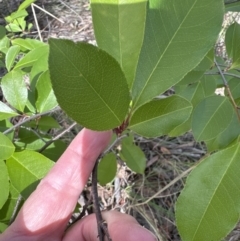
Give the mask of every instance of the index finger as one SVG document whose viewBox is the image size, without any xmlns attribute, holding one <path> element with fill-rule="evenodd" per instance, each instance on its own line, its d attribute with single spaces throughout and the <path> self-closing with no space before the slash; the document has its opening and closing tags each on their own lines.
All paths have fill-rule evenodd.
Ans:
<svg viewBox="0 0 240 241">
<path fill-rule="evenodd" d="M 111 137 L 111 131 L 101 132 L 95 132 L 84 128 L 72 142 L 53 168 L 52 168 L 48 174 L 40 183 L 35 191 L 31 195 L 25 203 L 19 214 L 14 222 L 8 230 L 9 232 L 13 231 L 26 235 L 31 234 L 33 240 L 33 236 L 41 234 L 47 237 L 51 240 L 50 236 L 56 238 L 60 238 L 64 230 L 74 208 L 77 202 L 79 196 L 91 172 L 96 160 L 100 154 L 105 148 L 109 142 Z"/>
</svg>

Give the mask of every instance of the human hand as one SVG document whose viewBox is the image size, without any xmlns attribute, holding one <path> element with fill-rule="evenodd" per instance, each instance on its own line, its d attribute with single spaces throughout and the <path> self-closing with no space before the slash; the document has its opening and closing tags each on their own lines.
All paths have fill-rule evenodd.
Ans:
<svg viewBox="0 0 240 241">
<path fill-rule="evenodd" d="M 73 141 L 48 174 L 40 183 L 37 188 L 26 201 L 15 220 L 0 237 L 0 241 L 78 241 L 98 241 L 97 226 L 95 215 L 90 215 L 80 220 L 65 232 L 66 227 L 77 202 L 78 198 L 84 187 L 92 170 L 96 160 L 110 141 L 111 135 L 111 131 L 101 132 L 95 132 L 84 128 Z M 152 241 L 156 240 L 150 232 L 139 225 L 133 217 L 114 211 L 102 212 L 102 214 L 108 225 L 108 231 L 113 241 L 118 241 L 122 240 L 129 241 Z"/>
</svg>

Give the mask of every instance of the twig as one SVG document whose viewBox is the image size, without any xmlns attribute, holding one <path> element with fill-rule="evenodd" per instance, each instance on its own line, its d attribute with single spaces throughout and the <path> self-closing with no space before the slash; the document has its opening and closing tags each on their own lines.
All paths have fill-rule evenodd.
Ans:
<svg viewBox="0 0 240 241">
<path fill-rule="evenodd" d="M 40 153 L 42 152 L 55 141 L 62 137 L 65 133 L 69 132 L 73 127 L 77 125 L 77 124 L 75 121 L 74 123 L 69 126 L 69 127 L 53 138 L 47 142 L 46 143 L 38 152 Z"/>
<path fill-rule="evenodd" d="M 225 87 L 227 91 L 229 97 L 234 107 L 234 108 L 240 122 L 240 113 L 239 113 L 237 104 L 236 104 L 234 99 L 233 97 L 227 81 L 223 73 L 216 60 L 214 60 L 214 62 L 221 76 Z"/>
<path fill-rule="evenodd" d="M 60 107 L 57 107 L 52 110 L 37 114 L 32 116 L 28 118 L 26 118 L 22 121 L 16 124 L 10 128 L 3 132 L 4 135 L 5 133 L 5 135 L 9 133 L 18 127 L 30 121 L 38 118 L 42 116 L 47 115 L 57 110 L 60 110 Z"/>
<path fill-rule="evenodd" d="M 33 2 L 31 5 L 31 6 L 34 18 L 34 19 L 38 33 L 39 37 L 41 42 L 43 42 L 42 35 L 41 37 L 41 32 L 39 27 L 38 22 L 35 11 Z"/>
<path fill-rule="evenodd" d="M 240 78 L 240 75 L 238 75 L 230 73 L 222 72 L 223 75 L 232 76 L 233 77 Z M 220 75 L 220 72 L 215 72 L 217 73 L 205 73 L 205 75 Z"/>
<path fill-rule="evenodd" d="M 106 236 L 108 240 L 108 241 L 112 241 L 107 229 L 107 225 L 104 221 L 102 217 L 101 212 L 98 201 L 98 197 L 97 178 L 97 169 L 99 161 L 103 158 L 102 157 L 106 155 L 120 140 L 128 136 L 129 135 L 125 134 L 117 138 L 113 142 L 98 158 L 96 162 L 92 171 L 92 194 L 94 207 L 97 221 L 98 231 L 99 241 L 104 241 L 104 236 Z"/>
<path fill-rule="evenodd" d="M 16 205 L 15 206 L 9 222 L 9 225 L 11 225 L 15 219 L 17 215 L 18 208 L 20 207 L 21 202 L 23 199 L 23 197 L 21 195 L 20 193 L 16 202 Z"/>
</svg>

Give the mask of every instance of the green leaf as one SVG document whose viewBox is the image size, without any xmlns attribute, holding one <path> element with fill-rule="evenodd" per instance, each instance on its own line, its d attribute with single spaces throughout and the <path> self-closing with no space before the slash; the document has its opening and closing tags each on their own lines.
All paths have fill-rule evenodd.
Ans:
<svg viewBox="0 0 240 241">
<path fill-rule="evenodd" d="M 52 109 L 56 107 L 58 104 L 52 88 L 51 82 L 49 74 L 49 71 L 47 71 L 42 74 L 41 75 L 38 80 L 36 86 L 37 94 L 36 107 L 38 111 L 39 112 L 41 113 Z"/>
<path fill-rule="evenodd" d="M 22 20 L 20 19 L 24 19 L 24 17 L 28 16 L 28 12 L 25 10 L 18 10 L 18 11 L 11 13 L 11 15 L 6 18 L 6 20 L 12 22 L 14 20 L 16 20 L 16 23 L 18 23 Z"/>
<path fill-rule="evenodd" d="M 69 40 L 63 40 L 49 39 L 50 49 L 49 64 L 50 76 L 55 94 L 59 104 L 68 115 L 80 124 L 90 129 L 99 130 L 104 130 L 111 129 L 120 125 L 123 121 L 128 111 L 130 99 L 127 83 L 123 73 L 119 65 L 116 60 L 104 51 L 92 45 L 84 43 L 75 43 Z"/>
<path fill-rule="evenodd" d="M 0 131 L 0 160 L 4 160 L 9 158 L 14 152 L 15 148 L 11 141 L 10 141 L 8 137 L 7 137 L 3 134 Z"/>
<path fill-rule="evenodd" d="M 0 221 L 0 234 L 4 232 L 8 227 L 8 225 L 4 223 L 1 223 Z M 1 211 L 0 210 L 0 212 L 1 212 Z"/>
<path fill-rule="evenodd" d="M 240 134 L 240 124 L 237 115 L 234 113 L 232 117 L 232 119 L 228 127 L 221 133 L 220 133 L 214 138 L 210 140 L 205 141 L 205 143 L 207 147 L 208 152 L 211 152 L 228 147 L 231 144 L 237 139 Z"/>
<path fill-rule="evenodd" d="M 208 96 L 215 95 L 215 92 L 217 87 L 217 83 L 215 77 L 210 75 L 204 75 L 201 79 L 201 83 L 203 87 L 204 92 L 206 97 Z"/>
<path fill-rule="evenodd" d="M 48 131 L 50 129 L 55 128 L 59 128 L 60 126 L 56 120 L 51 116 L 42 116 L 40 119 L 34 120 L 31 121 L 26 123 L 25 126 L 30 127 L 36 129 L 40 129 L 42 131 Z"/>
<path fill-rule="evenodd" d="M 11 46 L 8 51 L 6 55 L 6 67 L 8 71 L 8 73 L 11 69 L 15 61 L 15 59 L 18 54 L 20 50 L 20 47 L 18 46 Z"/>
<path fill-rule="evenodd" d="M 1 182 L 0 189 L 1 194 L 0 197 L 0 210 L 6 202 L 8 198 L 9 192 L 9 181 L 7 168 L 5 162 L 2 160 L 0 160 L 0 184 Z M 1 146 L 0 149 L 2 149 Z M 1 135 L 0 138 L 1 140 Z M 0 143 L 2 144 L 1 141 Z M 0 157 L 1 159 L 1 155 Z"/>
<path fill-rule="evenodd" d="M 25 200 L 35 189 L 39 182 L 48 172 L 54 163 L 44 156 L 39 153 L 33 151 L 25 150 L 26 151 L 18 152 L 14 153 L 11 158 L 7 159 L 7 164 L 10 180 L 12 184 L 22 195 Z"/>
<path fill-rule="evenodd" d="M 34 65 L 42 56 L 48 56 L 48 53 L 49 49 L 47 45 L 46 45 L 39 47 L 32 50 L 28 53 L 18 62 L 14 68 L 14 70 L 21 69 L 26 67 L 30 67 Z"/>
<path fill-rule="evenodd" d="M 37 1 L 35 0 L 25 0 L 24 2 L 23 0 L 23 4 L 22 2 L 18 8 L 18 11 L 24 9 L 25 9 L 31 5 L 33 3 Z"/>
<path fill-rule="evenodd" d="M 25 74 L 20 71 L 15 71 L 13 70 L 5 75 L 2 79 L 2 81 L 1 85 L 3 94 L 9 104 L 18 110 L 22 112 L 23 112 L 25 106 L 27 101 L 28 93 L 27 87 L 24 80 L 24 75 Z"/>
<path fill-rule="evenodd" d="M 30 50 L 37 49 L 35 48 L 46 46 L 46 43 L 44 43 L 38 40 L 32 39 L 27 38 L 27 39 L 18 38 L 11 40 L 12 45 L 16 46 L 14 45 L 20 46 L 22 51 Z"/>
<path fill-rule="evenodd" d="M 51 160 L 55 162 L 57 161 L 66 149 L 67 148 L 67 144 L 60 140 L 56 140 L 58 141 L 55 141 L 45 149 L 42 153 L 43 155 L 47 157 Z"/>
<path fill-rule="evenodd" d="M 0 40 L 4 37 L 6 36 L 6 30 L 4 26 L 0 26 Z"/>
<path fill-rule="evenodd" d="M 143 174 L 145 170 L 146 166 L 146 159 L 145 155 L 141 149 L 133 143 L 133 138 L 131 135 L 130 137 L 124 138 L 122 142 L 122 146 L 120 156 L 123 161 L 126 162 L 127 166 L 133 171 L 137 173 Z"/>
<path fill-rule="evenodd" d="M 200 102 L 196 107 L 193 112 L 192 127 L 193 134 L 196 140 L 199 141 L 209 140 L 217 136 L 218 134 L 223 132 L 229 125 L 232 119 L 234 112 L 233 106 L 231 104 L 228 98 L 220 96 L 210 96 Z"/>
<path fill-rule="evenodd" d="M 6 26 L 7 31 L 15 33 L 21 32 L 25 29 L 23 29 L 18 25 L 20 24 L 14 23 L 10 23 L 7 25 Z"/>
<path fill-rule="evenodd" d="M 134 112 L 132 117 L 130 121 L 129 128 L 135 132 L 143 136 L 148 137 L 155 137 L 167 134 L 175 128 L 183 123 L 189 119 L 192 110 L 192 106 L 189 101 L 179 96 L 172 96 L 164 99 L 154 100 L 142 106 Z"/>
<path fill-rule="evenodd" d="M 117 170 L 117 166 L 116 157 L 114 153 L 110 153 L 106 155 L 105 155 L 100 162 L 98 166 L 98 171 L 97 169 L 98 175 L 98 180 L 100 184 L 100 185 L 104 186 L 105 185 L 113 180 L 116 174 Z"/>
<path fill-rule="evenodd" d="M 18 115 L 18 113 L 17 113 L 13 110 L 7 105 L 4 103 L 0 101 L 0 121 L 3 120 L 13 117 Z"/>
<path fill-rule="evenodd" d="M 10 46 L 10 41 L 6 35 L 5 38 L 4 36 L 1 40 L 0 38 L 0 52 L 4 53 L 5 54 L 6 54 Z"/>
<path fill-rule="evenodd" d="M 119 63 L 126 77 L 129 87 L 131 88 L 134 78 L 138 60 L 143 40 L 144 34 L 146 15 L 146 6 L 147 0 L 127 0 L 129 1 L 121 0 L 91 0 L 91 6 L 94 30 L 94 33 L 99 47 L 107 52 L 115 58 Z"/>
<path fill-rule="evenodd" d="M 14 211 L 17 204 L 20 193 L 11 185 L 11 182 L 10 185 L 10 194 L 9 194 L 7 202 L 4 205 L 0 211 L 0 221 L 5 224 L 8 225 L 11 217 Z M 17 211 L 19 211 L 19 210 L 23 203 L 23 199 L 22 201 L 20 201 Z"/>
<path fill-rule="evenodd" d="M 240 12 L 240 1 L 235 2 L 237 1 L 232 1 L 232 3 L 225 3 L 225 7 L 226 11 Z"/>
<path fill-rule="evenodd" d="M 229 148 L 221 151 L 220 151 L 208 157 L 197 166 L 188 177 L 186 184 L 177 202 L 176 209 L 176 214 L 177 226 L 183 241 L 199 241 L 205 240 L 218 241 L 225 237 L 235 226 L 239 220 L 240 206 L 240 191 L 239 187 L 240 179 L 239 171 L 240 167 L 240 147 L 239 143 Z"/>
<path fill-rule="evenodd" d="M 140 56 L 132 92 L 134 109 L 142 105 L 163 92 L 178 82 L 190 71 L 199 64 L 202 59 L 209 51 L 215 43 L 221 28 L 224 10 L 223 2 L 218 0 L 183 0 L 179 1 L 161 0 L 150 0 L 146 23 L 145 34 L 142 50 Z"/>
<path fill-rule="evenodd" d="M 232 58 L 232 62 L 231 69 L 240 67 L 240 24 L 239 24 L 236 22 L 230 26 L 227 30 L 226 33 L 225 42 L 228 55 L 228 56 Z"/>
</svg>

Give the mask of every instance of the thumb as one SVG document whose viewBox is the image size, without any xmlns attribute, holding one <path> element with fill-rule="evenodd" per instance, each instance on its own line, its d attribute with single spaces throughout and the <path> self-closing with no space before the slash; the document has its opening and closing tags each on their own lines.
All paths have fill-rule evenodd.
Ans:
<svg viewBox="0 0 240 241">
<path fill-rule="evenodd" d="M 155 241 L 157 240 L 151 232 L 139 225 L 133 217 L 129 215 L 120 213 L 116 211 L 107 211 L 102 213 L 104 219 L 107 223 L 108 231 L 112 241 L 123 241 L 121 240 L 130 241 Z M 71 228 L 68 231 L 62 241 L 82 240 L 83 241 L 99 241 L 97 230 L 96 218 L 94 214 L 93 214 L 84 218 L 78 222 Z"/>
</svg>

